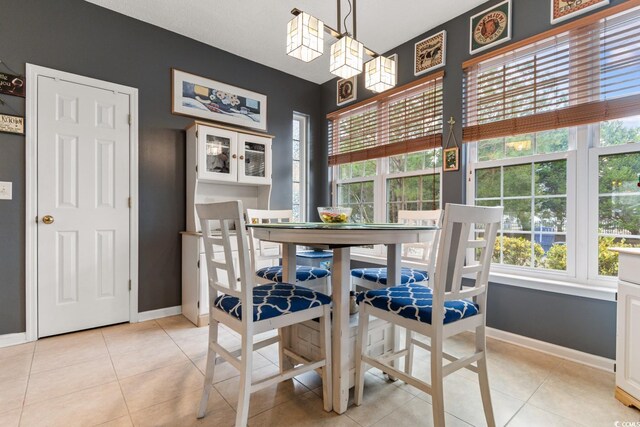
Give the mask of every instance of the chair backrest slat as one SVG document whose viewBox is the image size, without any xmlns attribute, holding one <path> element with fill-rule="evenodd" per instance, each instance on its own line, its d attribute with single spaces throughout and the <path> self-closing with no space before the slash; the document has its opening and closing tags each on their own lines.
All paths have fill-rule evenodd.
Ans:
<svg viewBox="0 0 640 427">
<path fill-rule="evenodd" d="M 496 237 L 502 219 L 503 207 L 482 207 L 462 205 L 447 204 L 445 209 L 442 233 L 440 239 L 436 264 L 436 273 L 433 287 L 434 295 L 433 314 L 434 318 L 442 318 L 444 314 L 444 301 L 457 299 L 474 297 L 480 308 L 480 313 L 484 315 L 488 277 L 490 268 L 492 253 Z M 479 262 L 465 264 L 468 249 L 480 250 Z M 473 287 L 462 287 L 462 280 L 464 274 L 475 274 L 475 283 Z M 484 235 L 482 239 L 469 238 L 474 231 L 474 225 L 476 230 L 483 230 Z M 449 280 L 448 273 L 452 267 L 453 271 Z"/>
<path fill-rule="evenodd" d="M 266 264 L 270 265 L 282 256 L 282 248 L 280 244 L 269 242 L 265 242 L 255 238 L 253 234 L 253 230 L 249 227 L 248 231 L 250 242 L 252 269 L 255 271 L 267 265 L 257 265 L 260 264 Z M 273 210 L 247 209 L 247 222 L 251 224 L 276 223 L 291 222 L 293 217 L 293 210 Z"/>
<path fill-rule="evenodd" d="M 248 239 L 241 201 L 201 204 L 195 206 L 200 219 L 208 271 L 209 294 L 211 303 L 217 296 L 218 292 L 239 297 L 244 306 L 251 306 L 254 281 L 254 275 L 250 273 L 251 262 L 249 254 Z M 235 241 L 237 249 L 237 258 L 234 259 L 234 250 L 232 242 Z M 243 316 L 244 321 L 246 317 L 251 321 L 253 316 Z"/>
<path fill-rule="evenodd" d="M 398 223 L 411 225 L 430 226 L 439 226 L 433 233 L 432 240 L 427 241 L 420 243 L 402 244 L 402 261 L 423 264 L 431 276 L 434 272 L 437 252 L 437 248 L 440 237 L 440 227 L 442 219 L 442 210 L 411 211 L 407 210 L 400 210 L 398 213 Z"/>
</svg>

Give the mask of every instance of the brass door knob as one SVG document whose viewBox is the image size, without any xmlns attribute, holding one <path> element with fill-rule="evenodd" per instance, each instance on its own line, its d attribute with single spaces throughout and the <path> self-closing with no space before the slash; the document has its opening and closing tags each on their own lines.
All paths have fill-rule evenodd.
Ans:
<svg viewBox="0 0 640 427">
<path fill-rule="evenodd" d="M 48 225 L 53 223 L 54 221 L 54 220 L 53 216 L 49 215 L 45 215 L 42 219 L 43 223 Z"/>
</svg>

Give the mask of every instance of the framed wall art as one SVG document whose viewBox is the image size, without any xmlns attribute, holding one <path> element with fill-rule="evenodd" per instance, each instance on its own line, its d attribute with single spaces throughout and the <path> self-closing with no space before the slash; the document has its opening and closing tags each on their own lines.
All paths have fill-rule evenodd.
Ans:
<svg viewBox="0 0 640 427">
<path fill-rule="evenodd" d="M 182 71 L 172 68 L 172 113 L 180 115 L 195 117 L 262 130 L 267 130 L 267 96 Z"/>
<path fill-rule="evenodd" d="M 454 147 L 443 149 L 443 171 L 455 171 L 459 170 L 459 147 Z"/>
<path fill-rule="evenodd" d="M 336 91 L 337 91 L 336 105 L 340 106 L 356 100 L 357 96 L 357 75 L 347 79 L 341 79 L 337 81 Z"/>
<path fill-rule="evenodd" d="M 446 32 L 444 30 L 440 32 L 416 43 L 414 47 L 414 75 L 417 76 L 446 65 Z"/>
<path fill-rule="evenodd" d="M 555 24 L 571 18 L 586 12 L 609 4 L 609 0 L 551 0 L 551 24 Z"/>
<path fill-rule="evenodd" d="M 511 0 L 507 0 L 498 4 L 475 15 L 470 18 L 470 54 L 474 54 L 511 40 Z"/>
</svg>

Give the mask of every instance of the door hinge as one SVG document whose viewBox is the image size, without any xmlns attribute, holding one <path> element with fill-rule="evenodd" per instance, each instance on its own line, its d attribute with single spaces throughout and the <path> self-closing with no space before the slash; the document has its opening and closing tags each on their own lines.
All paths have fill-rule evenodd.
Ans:
<svg viewBox="0 0 640 427">
<path fill-rule="evenodd" d="M 200 303 L 198 300 L 197 305 L 198 310 L 200 307 Z"/>
<path fill-rule="evenodd" d="M 128 199 L 128 207 L 131 208 L 132 206 L 132 199 L 130 196 Z"/>
<path fill-rule="evenodd" d="M 197 268 L 200 268 L 200 260 L 198 260 L 197 263 Z"/>
<path fill-rule="evenodd" d="M 35 222 L 38 223 L 38 216 L 35 217 Z"/>
<path fill-rule="evenodd" d="M 615 301 L 618 301 L 618 292 L 616 292 L 615 295 Z"/>
<path fill-rule="evenodd" d="M 198 172 L 198 167 L 196 164 L 195 171 Z"/>
<path fill-rule="evenodd" d="M 129 114 L 128 117 L 128 124 L 131 125 L 133 124 L 133 119 L 131 114 Z"/>
<path fill-rule="evenodd" d="M 133 290 L 132 289 L 132 282 L 130 279 L 128 284 L 129 288 L 129 291 Z"/>
<path fill-rule="evenodd" d="M 617 371 L 617 365 L 615 362 L 614 365 L 613 370 L 615 374 Z"/>
</svg>

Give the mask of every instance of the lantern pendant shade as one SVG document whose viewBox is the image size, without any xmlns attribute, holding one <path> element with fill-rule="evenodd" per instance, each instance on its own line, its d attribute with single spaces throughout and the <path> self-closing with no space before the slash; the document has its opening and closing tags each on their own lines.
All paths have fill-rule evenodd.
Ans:
<svg viewBox="0 0 640 427">
<path fill-rule="evenodd" d="M 349 78 L 362 72 L 363 67 L 364 45 L 358 41 L 348 36 L 344 36 L 331 46 L 330 71 L 333 74 L 342 78 Z"/>
<path fill-rule="evenodd" d="M 396 64 L 395 60 L 381 56 L 379 56 L 365 63 L 365 87 L 368 89 L 378 93 L 385 91 L 395 86 L 397 78 L 396 68 Z"/>
<path fill-rule="evenodd" d="M 324 42 L 323 43 L 324 25 L 322 21 L 306 13 L 302 12 L 289 21 L 287 28 L 287 54 L 305 62 L 309 62 L 323 54 Z"/>
</svg>

